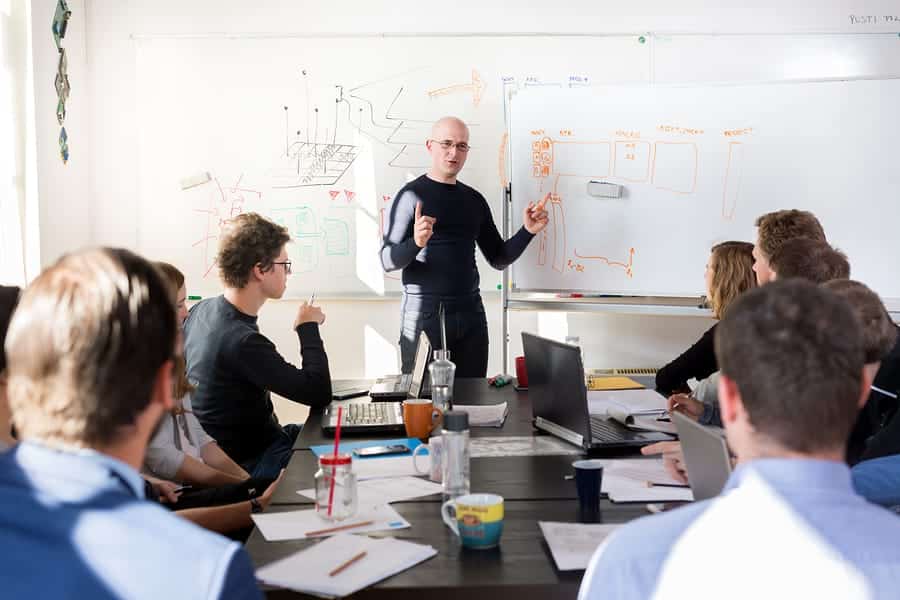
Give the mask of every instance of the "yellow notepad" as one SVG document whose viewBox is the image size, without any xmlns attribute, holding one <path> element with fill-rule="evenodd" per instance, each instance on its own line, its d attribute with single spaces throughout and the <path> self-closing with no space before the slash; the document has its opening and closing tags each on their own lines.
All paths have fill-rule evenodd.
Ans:
<svg viewBox="0 0 900 600">
<path fill-rule="evenodd" d="M 645 386 L 628 377 L 618 376 L 593 376 L 588 378 L 588 389 L 594 391 L 626 390 L 633 389 L 644 389 Z"/>
</svg>

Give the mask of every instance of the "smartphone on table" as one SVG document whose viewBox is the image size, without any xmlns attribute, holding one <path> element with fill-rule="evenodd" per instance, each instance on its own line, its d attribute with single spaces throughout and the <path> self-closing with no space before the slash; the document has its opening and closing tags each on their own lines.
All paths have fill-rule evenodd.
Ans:
<svg viewBox="0 0 900 600">
<path fill-rule="evenodd" d="M 353 454 L 358 457 L 369 457 L 396 454 L 402 454 L 410 452 L 408 446 L 401 444 L 393 444 L 395 445 L 377 446 L 353 449 Z"/>
</svg>

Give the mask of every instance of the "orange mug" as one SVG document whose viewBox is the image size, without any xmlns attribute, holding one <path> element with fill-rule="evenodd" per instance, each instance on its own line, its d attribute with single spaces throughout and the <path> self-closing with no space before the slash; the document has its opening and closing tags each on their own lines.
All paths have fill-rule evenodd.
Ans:
<svg viewBox="0 0 900 600">
<path fill-rule="evenodd" d="M 440 410 L 436 409 L 430 399 L 408 399 L 403 402 L 403 419 L 407 436 L 427 440 L 432 430 L 442 423 L 442 414 Z"/>
</svg>

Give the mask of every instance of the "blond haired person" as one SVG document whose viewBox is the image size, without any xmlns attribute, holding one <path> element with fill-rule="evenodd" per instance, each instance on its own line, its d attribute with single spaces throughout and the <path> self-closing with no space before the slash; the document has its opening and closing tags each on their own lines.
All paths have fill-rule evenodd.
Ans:
<svg viewBox="0 0 900 600">
<path fill-rule="evenodd" d="M 240 545 L 179 518 L 145 499 L 145 485 L 138 472 L 156 425 L 172 407 L 172 371 L 178 323 L 170 293 L 158 271 L 144 259 L 122 249 L 94 249 L 65 256 L 41 274 L 23 294 L 6 337 L 9 402 L 21 443 L 0 456 L 0 524 L 4 545 L 11 549 L 0 563 L 0 588 L 8 598 L 174 599 L 261 598 L 250 559 Z"/>
<path fill-rule="evenodd" d="M 741 294 L 757 285 L 753 270 L 753 244 L 739 241 L 726 241 L 712 247 L 705 271 L 705 281 L 708 302 L 716 319 L 722 319 L 730 304 Z M 687 385 L 689 379 L 703 380 L 718 370 L 713 343 L 716 325 L 713 325 L 695 344 L 660 370 L 656 377 L 656 387 L 658 392 L 667 397 L 677 393 L 685 393 L 690 391 Z"/>
</svg>

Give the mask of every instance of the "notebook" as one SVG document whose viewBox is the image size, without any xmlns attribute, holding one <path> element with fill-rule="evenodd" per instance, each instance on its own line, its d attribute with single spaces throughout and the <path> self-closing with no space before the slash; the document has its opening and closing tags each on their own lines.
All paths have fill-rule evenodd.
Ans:
<svg viewBox="0 0 900 600">
<path fill-rule="evenodd" d="M 387 400 L 400 401 L 410 398 L 417 398 L 421 397 L 431 353 L 431 345 L 426 333 L 422 331 L 419 336 L 414 366 L 411 373 L 382 378 L 376 381 L 369 391 L 369 395 L 376 400 Z"/>
<path fill-rule="evenodd" d="M 732 470 L 731 460 L 723 430 L 717 427 L 705 426 L 678 412 L 673 412 L 672 420 L 678 430 L 689 481 L 695 500 L 703 500 L 717 496 L 722 490 L 729 477 Z"/>
<path fill-rule="evenodd" d="M 347 596 L 437 555 L 437 550 L 431 546 L 390 538 L 375 539 L 359 535 L 339 534 L 282 559 L 258 569 L 256 573 L 257 578 L 264 583 L 311 594 L 333 597 Z"/>
<path fill-rule="evenodd" d="M 526 364 L 529 380 L 529 398 L 532 404 L 534 427 L 540 429 L 585 449 L 642 446 L 653 442 L 671 440 L 672 436 L 663 433 L 632 431 L 620 424 L 603 417 L 589 413 L 583 365 L 579 347 L 523 332 L 522 337 Z"/>
</svg>

